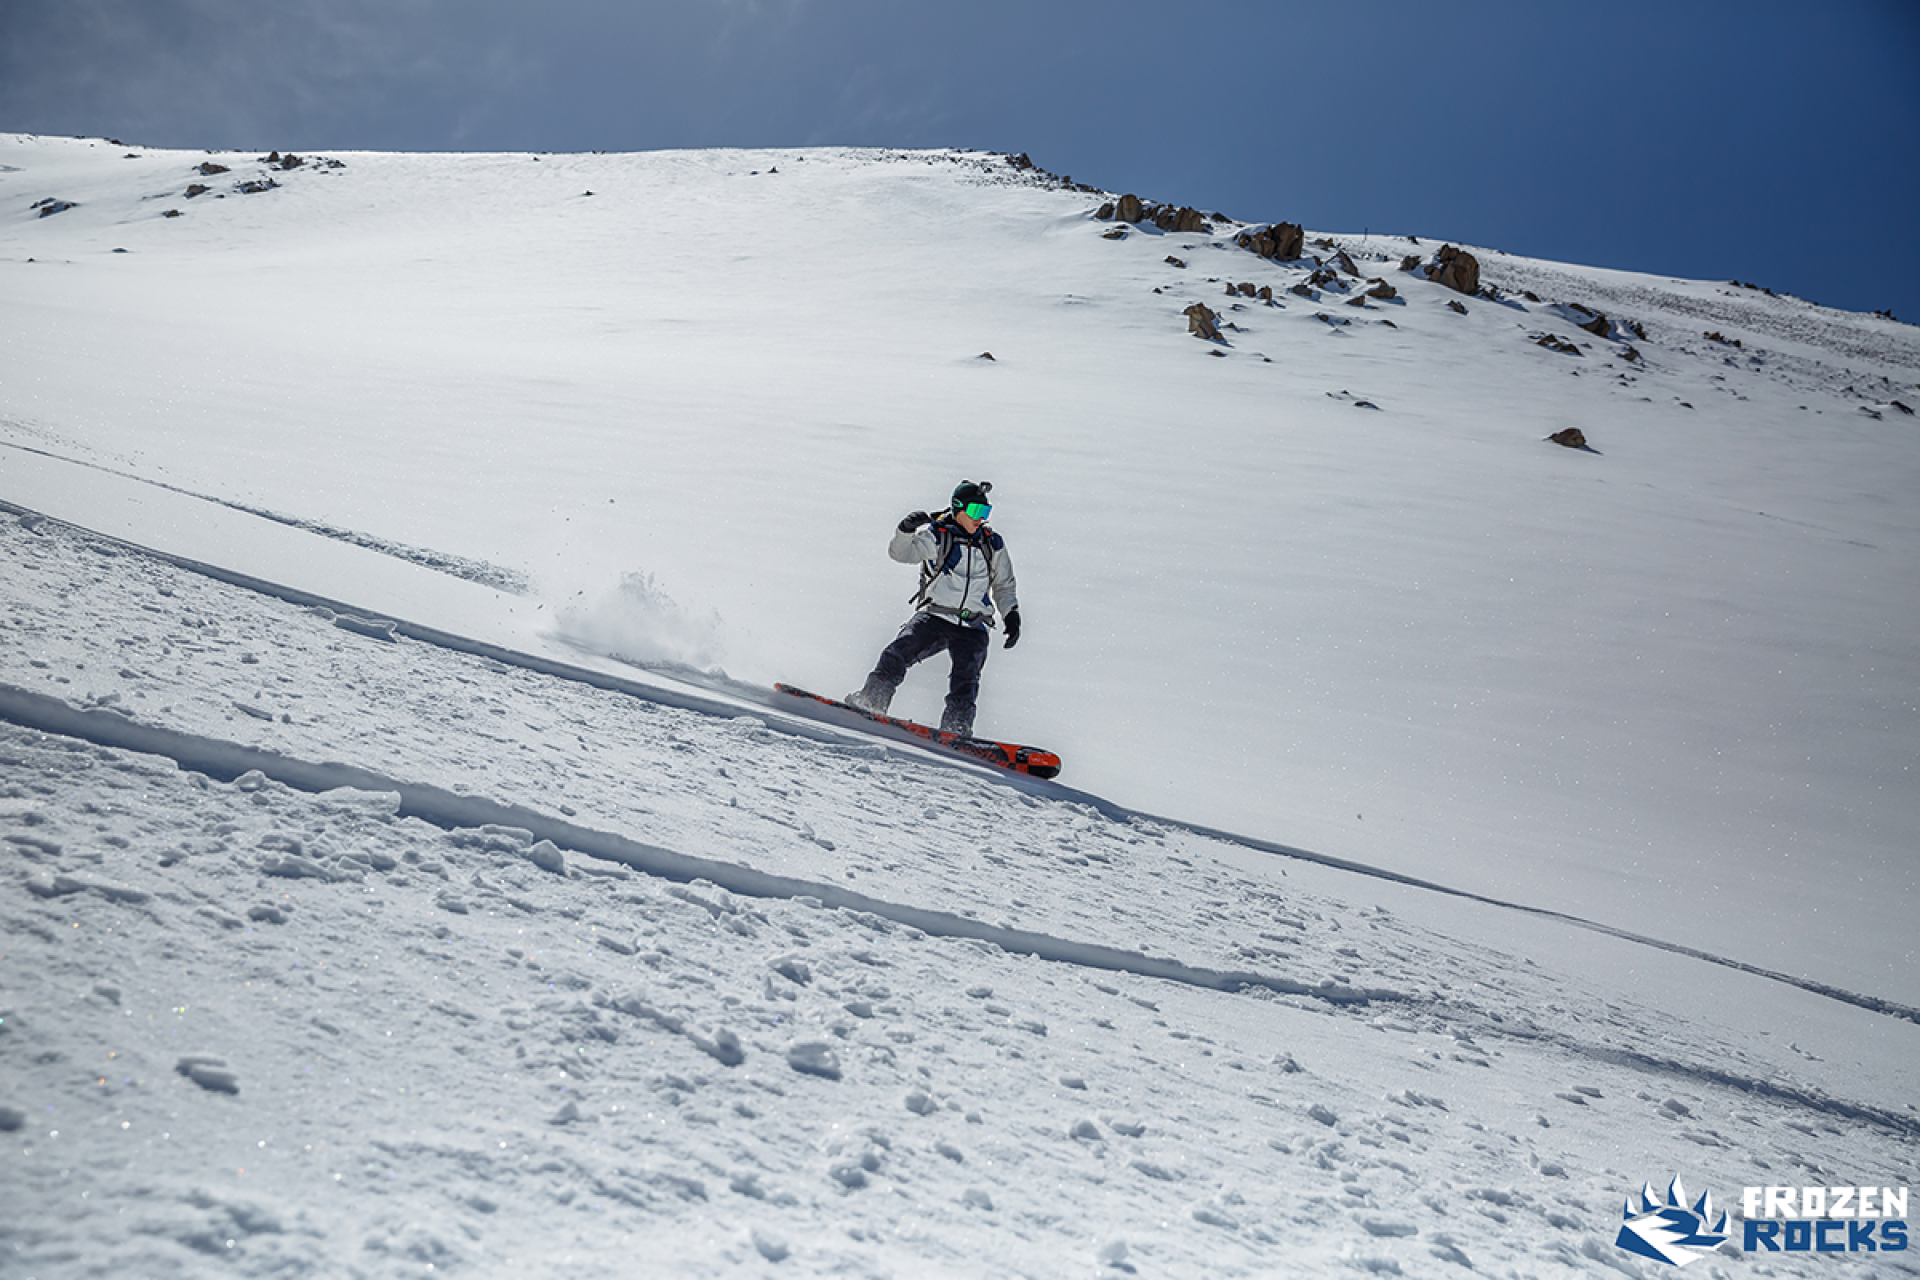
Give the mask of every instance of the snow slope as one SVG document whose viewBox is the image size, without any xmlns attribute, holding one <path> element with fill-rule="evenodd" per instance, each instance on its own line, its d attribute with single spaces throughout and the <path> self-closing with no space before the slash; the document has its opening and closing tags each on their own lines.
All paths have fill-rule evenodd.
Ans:
<svg viewBox="0 0 1920 1280">
<path fill-rule="evenodd" d="M 244 1273 L 517 1273 L 566 1251 L 610 1275 L 647 1239 L 679 1270 L 936 1273 L 1449 1271 L 1638 1273 L 1611 1241 L 1625 1193 L 1675 1175 L 1724 1195 L 1778 1177 L 1903 1185 L 1912 1136 L 1914 728 L 1914 592 L 1913 329 L 1754 292 L 1480 255 L 1504 298 L 1466 300 L 1392 267 L 1430 244 L 1342 240 L 1401 296 L 1362 308 L 1285 293 L 1310 267 L 1262 263 L 1222 234 L 1102 236 L 1092 197 L 973 153 L 782 152 L 549 157 L 345 155 L 273 172 L 241 158 L 17 137 L 0 141 L 0 497 L 27 514 L 5 529 L 7 625 L 7 736 L 5 1109 L 27 1207 L 0 1222 L 25 1274 L 194 1271 L 228 1253 Z M 990 664 L 981 724 L 1061 751 L 1070 788 L 1024 784 L 754 707 L 767 678 L 849 688 L 898 621 L 909 585 L 879 552 L 887 528 L 965 475 L 994 479 L 1029 632 Z M 1688 953 L 1325 864 L 1353 863 L 1650 937 Z M 1234 325 L 1218 347 L 1186 336 L 1182 307 L 1204 299 Z M 1643 325 L 1645 340 L 1581 334 L 1570 301 Z M 1597 454 L 1542 443 L 1562 425 L 1582 425 Z M 1281 306 L 1224 294 L 1237 281 L 1275 284 Z M 918 674 L 900 704 L 924 714 L 938 680 Z M 226 583 L 137 547 L 213 562 Z"/>
<path fill-rule="evenodd" d="M 3 526 L 11 661 L 0 699 L 7 879 L 0 1030 L 8 1194 L 0 1245 L 20 1275 L 631 1274 L 636 1247 L 668 1274 L 1642 1274 L 1612 1242 L 1621 1198 L 1647 1180 L 1733 1189 L 1807 1177 L 1903 1186 L 1919 1121 L 1909 1098 L 1920 1023 L 1553 921 L 1290 860 L 1150 821 L 1127 821 L 948 759 L 855 736 L 823 742 L 762 719 L 694 713 L 452 649 L 364 634 L 346 616 L 238 588 L 41 518 Z"/>
<path fill-rule="evenodd" d="M 1261 262 L 1220 235 L 1102 237 L 1093 195 L 1049 186 L 985 154 L 835 152 L 320 157 L 287 172 L 248 156 L 130 151 L 99 142 L 14 138 L 5 145 L 7 352 L 0 413 L 10 438 L 212 496 L 528 574 L 547 603 L 593 602 L 648 655 L 720 663 L 738 679 L 850 688 L 898 623 L 910 583 L 877 549 L 901 511 L 939 501 L 960 475 L 994 478 L 1034 630 L 988 677 L 982 724 L 1061 750 L 1080 785 L 1127 802 L 1692 940 L 1769 967 L 1919 1000 L 1903 921 L 1913 905 L 1915 544 L 1911 420 L 1890 408 L 1920 377 L 1914 328 L 1740 289 L 1482 257 L 1507 298 L 1451 312 L 1449 291 L 1393 270 L 1408 242 L 1343 240 L 1401 296 L 1363 310 L 1285 293 L 1307 270 Z M 1647 327 L 1638 365 L 1555 309 L 1580 300 Z M 1186 337 L 1182 308 L 1204 300 L 1237 326 L 1220 349 Z M 1279 307 L 1223 296 L 1236 281 L 1280 286 Z M 1594 455 L 1541 444 L 1567 424 L 1587 430 Z M 1550 331 L 1587 344 L 1583 356 L 1556 355 L 1528 339 Z M 936 683 L 922 676 L 904 708 L 925 715 Z M 630 575 L 656 608 L 619 606 Z M 77 207 L 43 218 L 28 206 L 56 195 Z"/>
</svg>

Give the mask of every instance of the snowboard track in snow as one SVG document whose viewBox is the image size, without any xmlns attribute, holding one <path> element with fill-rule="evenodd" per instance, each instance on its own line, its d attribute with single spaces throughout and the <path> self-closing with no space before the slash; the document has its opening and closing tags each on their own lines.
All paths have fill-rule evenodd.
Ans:
<svg viewBox="0 0 1920 1280">
<path fill-rule="evenodd" d="M 384 555 L 513 595 L 530 595 L 533 586 L 525 574 L 502 566 L 383 539 L 316 520 L 304 519 L 202 493 L 155 479 L 16 442 L 0 441 L 2 446 L 147 485 Z"/>
<path fill-rule="evenodd" d="M 812 898 L 831 906 L 880 915 L 932 935 L 980 939 L 1012 952 L 1230 991 L 1249 986 L 1340 1003 L 1404 1000 L 1404 993 L 1301 983 L 1276 976 L 1211 970 L 867 897 L 841 888 L 694 857 L 555 819 L 515 806 L 396 780 L 343 763 L 317 764 L 133 721 L 113 711 L 84 711 L 43 695 L 0 684 L 0 719 L 109 746 L 164 756 L 191 770 L 231 780 L 253 769 L 300 790 L 321 791 L 342 787 L 401 793 L 407 814 L 451 830 L 495 823 L 528 829 L 560 846 L 681 882 L 704 879 L 750 897 Z M 1113 821 L 1151 823 L 1246 848 L 1544 918 L 1758 977 L 1920 1026 L 1920 1009 L 1561 912 L 1484 895 L 1336 856 L 1131 809 L 1088 792 L 983 766 L 903 737 L 878 739 L 913 748 L 916 757 L 1039 797 L 1086 805 Z M 692 713 L 737 720 L 741 706 L 550 659 L 403 620 L 380 617 L 363 623 L 389 634 Z M 0 509 L 26 521 L 46 522 L 205 577 L 303 607 L 330 610 L 350 622 L 367 618 L 367 611 L 349 603 L 128 541 L 1 499 Z M 667 674 L 679 681 L 705 679 L 719 693 L 787 712 L 772 691 L 675 667 Z M 850 732 L 785 715 L 765 727 L 792 737 L 842 745 Z"/>
<path fill-rule="evenodd" d="M 744 897 L 816 901 L 826 908 L 866 913 L 936 936 L 984 941 L 1012 953 L 1227 992 L 1258 989 L 1345 1005 L 1407 1000 L 1395 990 L 1306 983 L 1276 975 L 1202 968 L 1169 959 L 987 923 L 953 914 L 878 899 L 831 884 L 768 873 L 747 866 L 698 857 L 550 817 L 525 808 L 424 784 L 409 783 L 351 765 L 312 762 L 233 743 L 150 725 L 110 711 L 80 709 L 55 698 L 0 683 L 0 718 L 27 728 L 108 747 L 168 758 L 184 769 L 229 783 L 254 772 L 293 788 L 315 794 L 345 788 L 400 796 L 399 813 L 451 832 L 495 825 L 525 830 L 566 850 L 623 864 L 643 873 L 683 883 L 707 882 Z"/>
<path fill-rule="evenodd" d="M 500 827 L 519 829 L 566 851 L 627 866 L 642 874 L 684 884 L 708 884 L 742 897 L 793 901 L 887 920 L 933 937 L 984 942 L 1007 952 L 1086 969 L 1118 973 L 1233 994 L 1258 993 L 1304 998 L 1351 1010 L 1379 1004 L 1426 1005 L 1481 1037 L 1550 1046 L 1561 1053 L 1689 1083 L 1716 1087 L 1875 1127 L 1908 1140 L 1920 1139 L 1920 1121 L 1898 1113 L 1747 1073 L 1593 1041 L 1492 1015 L 1480 1006 L 1382 988 L 1304 982 L 1279 975 L 1193 966 L 1177 960 L 982 921 L 860 894 L 831 883 L 801 879 L 691 855 L 540 814 L 524 807 L 397 779 L 352 765 L 312 761 L 140 722 L 116 711 L 78 708 L 56 698 L 0 683 L 0 720 L 42 733 L 173 761 L 181 769 L 231 784 L 252 775 L 316 795 L 343 788 L 398 796 L 397 816 L 416 819 L 450 833 Z"/>
<path fill-rule="evenodd" d="M 1723 1088 L 1811 1110 L 1829 1116 L 1875 1126 L 1890 1133 L 1904 1135 L 1909 1140 L 1920 1139 L 1920 1120 L 1886 1109 L 1848 1102 L 1844 1099 L 1697 1062 L 1688 1062 L 1651 1053 L 1588 1042 L 1560 1033 L 1531 1037 L 1508 1028 L 1499 1028 L 1498 1034 L 1517 1039 L 1529 1038 L 1548 1043 L 1566 1054 L 1699 1084 Z"/>
</svg>

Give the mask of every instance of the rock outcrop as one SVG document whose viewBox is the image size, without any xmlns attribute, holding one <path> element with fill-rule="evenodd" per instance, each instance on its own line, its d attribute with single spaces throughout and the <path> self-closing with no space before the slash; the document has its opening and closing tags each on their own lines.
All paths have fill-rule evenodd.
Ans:
<svg viewBox="0 0 1920 1280">
<path fill-rule="evenodd" d="M 1304 232 L 1302 226 L 1283 222 L 1241 233 L 1236 239 L 1237 244 L 1263 258 L 1281 261 L 1294 261 L 1304 255 Z"/>
<path fill-rule="evenodd" d="M 1218 326 L 1218 315 L 1202 303 L 1194 303 L 1184 310 L 1189 322 L 1189 333 L 1206 341 L 1222 341 L 1223 337 Z"/>
<path fill-rule="evenodd" d="M 1574 304 L 1568 311 L 1569 318 L 1581 329 L 1601 338 L 1610 338 L 1612 334 L 1612 323 L 1604 314 L 1579 304 Z"/>
<path fill-rule="evenodd" d="M 1428 269 L 1428 278 L 1466 295 L 1476 295 L 1479 290 L 1479 264 L 1472 254 L 1447 244 L 1436 255 L 1433 263 Z"/>
</svg>

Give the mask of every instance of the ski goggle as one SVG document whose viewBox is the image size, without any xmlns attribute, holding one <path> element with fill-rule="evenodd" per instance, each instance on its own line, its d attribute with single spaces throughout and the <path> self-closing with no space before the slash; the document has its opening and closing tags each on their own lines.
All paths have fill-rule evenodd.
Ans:
<svg viewBox="0 0 1920 1280">
<path fill-rule="evenodd" d="M 986 519 L 992 508 L 990 503 L 980 502 L 969 502 L 960 507 L 959 511 L 974 520 L 979 521 Z"/>
</svg>

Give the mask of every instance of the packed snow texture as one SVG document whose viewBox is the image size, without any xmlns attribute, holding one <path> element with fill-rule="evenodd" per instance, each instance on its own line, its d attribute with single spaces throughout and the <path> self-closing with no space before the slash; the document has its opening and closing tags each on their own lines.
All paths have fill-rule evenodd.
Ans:
<svg viewBox="0 0 1920 1280">
<path fill-rule="evenodd" d="M 189 759 L 220 743 L 394 774 L 394 789 L 297 790 L 254 768 L 224 779 L 79 738 L 0 725 L 9 880 L 4 1025 L 14 1185 L 4 1243 L 22 1274 L 196 1274 L 215 1258 L 242 1274 L 522 1274 L 559 1260 L 583 1274 L 619 1274 L 640 1247 L 685 1273 L 1050 1274 L 1130 1267 L 1175 1274 L 1613 1270 L 1616 1202 L 1669 1167 L 1724 1188 L 1841 1169 L 1864 1182 L 1897 1184 L 1920 1123 L 1907 1100 L 1917 1026 L 1712 965 L 1375 882 L 1150 824 L 1123 823 L 880 743 L 815 743 L 747 718 L 703 716 L 429 645 L 378 637 L 46 522 L 12 523 L 0 539 L 23 678 L 81 717 L 167 725 Z M 525 806 L 535 827 L 625 832 L 631 839 L 798 881 L 773 897 L 631 870 L 502 822 L 459 826 L 459 799 Z M 405 791 L 445 787 L 454 821 L 407 817 Z M 1224 990 L 1156 975 L 1166 963 L 1256 979 Z M 1039 941 L 1042 955 L 963 935 L 967 921 Z M 890 918 L 918 905 L 954 917 L 944 935 Z M 849 887 L 875 900 L 875 911 L 826 905 Z"/>
<path fill-rule="evenodd" d="M 353 155 L 266 174 L 258 158 L 177 153 L 0 137 L 0 338 L 13 370 L 0 395 L 0 1258 L 18 1275 L 628 1275 L 640 1257 L 682 1274 L 1653 1274 L 1612 1240 L 1642 1185 L 1906 1184 L 1915 1135 L 1916 588 L 1915 331 L 1750 290 L 1479 255 L 1501 298 L 1464 299 L 1394 267 L 1435 244 L 1340 238 L 1399 298 L 1348 306 L 1364 279 L 1263 303 L 1222 285 L 1305 281 L 1313 265 L 1264 263 L 1215 232 L 1104 239 L 1093 197 L 978 154 L 821 151 L 553 157 Z M 787 715 L 751 691 L 773 677 L 853 687 L 906 608 L 885 532 L 964 476 L 995 481 L 995 523 L 1019 554 L 1027 635 L 989 663 L 981 724 L 1062 753 L 1069 790 Z M 1813 1274 L 1806 1258 L 1711 1259 L 1704 1274 Z M 1631 343 L 1574 328 L 1572 303 L 1645 328 Z M 1202 300 L 1222 314 L 1222 343 L 1189 338 L 1181 309 Z M 1810 1261 L 1878 1275 L 1915 1271 L 1893 1256 Z M 898 709 L 925 713 L 941 681 L 917 672 Z M 1542 442 L 1582 425 L 1593 452 Z"/>
</svg>

